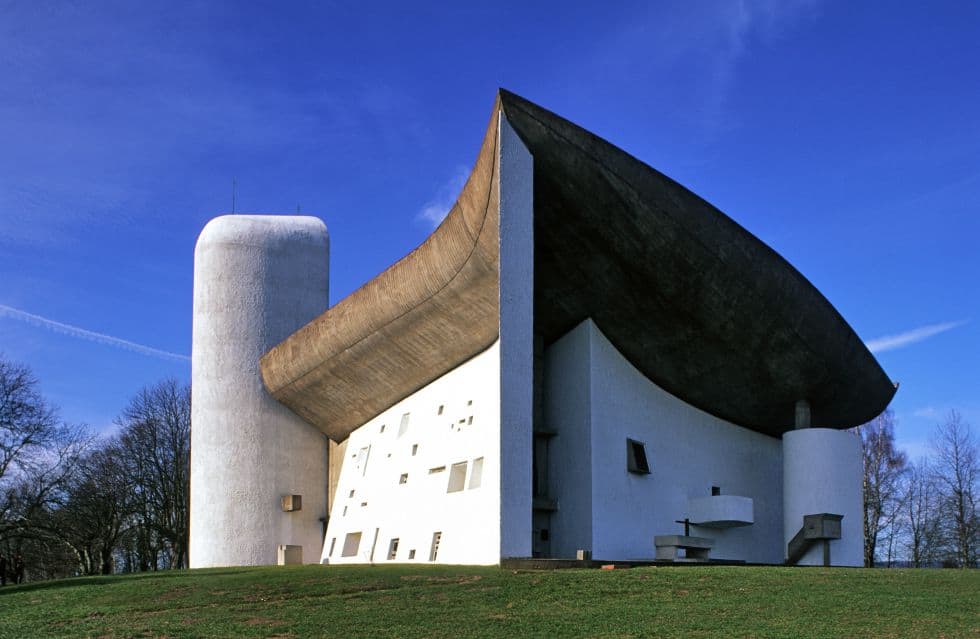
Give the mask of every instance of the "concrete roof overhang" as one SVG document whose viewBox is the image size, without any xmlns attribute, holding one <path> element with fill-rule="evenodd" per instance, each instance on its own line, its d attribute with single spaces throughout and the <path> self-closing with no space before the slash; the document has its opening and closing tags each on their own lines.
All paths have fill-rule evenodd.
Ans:
<svg viewBox="0 0 980 639">
<path fill-rule="evenodd" d="M 491 345 L 497 339 L 499 323 L 499 242 L 498 115 L 505 117 L 532 154 L 534 169 L 534 330 L 548 345 L 589 316 L 635 368 L 668 392 L 717 417 L 775 437 L 792 427 L 796 400 L 807 399 L 815 426 L 846 428 L 866 422 L 884 410 L 896 389 L 858 336 L 816 288 L 778 254 L 705 200 L 599 137 L 511 93 L 500 90 L 472 173 L 445 221 L 418 248 L 268 352 L 260 362 L 268 392 L 335 440 L 344 440 L 353 429 Z"/>
</svg>

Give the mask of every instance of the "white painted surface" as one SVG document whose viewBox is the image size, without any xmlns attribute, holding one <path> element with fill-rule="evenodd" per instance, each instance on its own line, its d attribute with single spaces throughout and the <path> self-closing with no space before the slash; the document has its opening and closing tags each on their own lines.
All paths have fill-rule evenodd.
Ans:
<svg viewBox="0 0 980 639">
<path fill-rule="evenodd" d="M 500 463 L 499 450 L 500 432 L 499 343 L 399 402 L 353 432 L 349 439 L 320 561 L 330 564 L 428 562 L 434 532 L 442 532 L 436 563 L 465 564 L 496 564 L 500 556 Z M 463 490 L 448 492 L 454 465 L 466 463 Z M 343 557 L 346 536 L 359 533 L 361 539 L 353 556 Z M 392 538 L 399 540 L 395 560 L 387 559 Z M 474 477 L 476 459 L 481 470 Z M 410 550 L 415 550 L 414 560 L 409 558 Z"/>
<path fill-rule="evenodd" d="M 862 485 L 863 465 L 859 437 L 850 431 L 822 428 L 810 428 L 785 432 L 783 436 L 784 559 L 786 546 L 803 525 L 803 516 L 808 514 L 829 513 L 843 515 L 841 526 L 842 539 L 830 541 L 832 565 L 863 566 L 863 512 Z M 799 565 L 823 565 L 823 546 L 818 543 L 808 551 L 800 561 Z"/>
<path fill-rule="evenodd" d="M 727 529 L 691 527 L 691 534 L 715 539 L 711 557 L 777 563 L 784 558 L 782 503 L 782 449 L 779 440 L 720 420 L 691 406 L 656 386 L 625 360 L 589 319 L 585 321 L 546 350 L 546 427 L 559 433 L 552 441 L 551 485 L 560 508 L 552 517 L 552 556 L 571 557 L 590 540 L 595 559 L 653 558 L 655 535 L 680 534 L 684 529 L 674 521 L 686 517 L 690 498 L 711 495 L 711 486 L 719 486 L 722 492 L 752 498 L 754 505 L 754 525 Z M 644 442 L 651 473 L 647 475 L 630 474 L 626 469 L 626 438 Z"/>
<path fill-rule="evenodd" d="M 529 557 L 532 553 L 532 493 L 533 363 L 533 157 L 501 112 L 499 122 L 500 278 L 500 441 L 500 557 Z"/>
<path fill-rule="evenodd" d="M 695 497 L 688 500 L 688 517 L 691 522 L 698 524 L 702 527 L 715 528 L 725 528 L 754 524 L 753 500 L 748 497 L 729 495 Z"/>
<path fill-rule="evenodd" d="M 319 518 L 325 516 L 327 456 L 325 436 L 266 394 L 259 374 L 259 358 L 267 350 L 325 310 L 328 304 L 328 233 L 323 223 L 314 217 L 234 215 L 215 218 L 202 231 L 195 250 L 192 373 L 191 494 L 190 567 L 276 564 L 279 545 L 303 546 L 305 560 L 315 562 L 319 554 L 323 528 Z M 291 513 L 281 512 L 281 496 L 288 494 L 302 494 L 303 510 Z"/>
</svg>

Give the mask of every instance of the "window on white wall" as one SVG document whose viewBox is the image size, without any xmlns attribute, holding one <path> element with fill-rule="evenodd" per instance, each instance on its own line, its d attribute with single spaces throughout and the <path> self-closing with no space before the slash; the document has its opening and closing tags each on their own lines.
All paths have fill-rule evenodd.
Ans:
<svg viewBox="0 0 980 639">
<path fill-rule="evenodd" d="M 481 487 L 482 478 L 483 456 L 474 460 L 473 461 L 469 485 L 470 490 Z"/>
<path fill-rule="evenodd" d="M 450 471 L 447 493 L 458 492 L 463 490 L 465 486 L 465 482 L 467 466 L 467 462 L 461 462 L 452 465 Z"/>
<path fill-rule="evenodd" d="M 636 440 L 631 439 L 627 439 L 627 469 L 630 473 L 639 474 L 650 474 L 650 470 L 644 444 Z"/>
<path fill-rule="evenodd" d="M 400 438 L 407 432 L 409 424 L 410 417 L 410 413 L 406 413 L 402 415 L 399 427 L 398 436 Z"/>
<path fill-rule="evenodd" d="M 406 484 L 408 480 L 408 474 L 403 472 L 400 476 L 399 480 L 399 484 Z"/>
<path fill-rule="evenodd" d="M 366 473 L 367 465 L 371 446 L 361 447 L 355 460 L 355 467 L 363 477 Z"/>
<path fill-rule="evenodd" d="M 354 533 L 348 533 L 345 538 L 344 544 L 341 557 L 352 557 L 357 555 L 361 538 L 361 532 Z"/>
<path fill-rule="evenodd" d="M 399 542 L 399 538 L 394 538 L 390 540 L 389 548 L 387 558 L 389 560 L 395 560 L 396 558 Z"/>
<path fill-rule="evenodd" d="M 328 557 L 332 557 L 334 550 L 336 542 L 336 537 L 335 537 L 331 539 L 331 541 L 329 549 Z"/>
<path fill-rule="evenodd" d="M 430 552 L 429 561 L 436 561 L 437 559 L 439 548 L 441 541 L 441 532 L 434 532 L 433 534 L 431 547 Z"/>
</svg>

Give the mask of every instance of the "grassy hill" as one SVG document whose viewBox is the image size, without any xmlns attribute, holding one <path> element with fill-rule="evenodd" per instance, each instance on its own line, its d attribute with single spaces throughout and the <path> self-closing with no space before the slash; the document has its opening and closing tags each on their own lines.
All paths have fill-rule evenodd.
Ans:
<svg viewBox="0 0 980 639">
<path fill-rule="evenodd" d="M 754 567 L 661 567 L 615 570 L 508 571 L 497 568 L 419 566 L 347 567 L 306 566 L 203 570 L 63 580 L 0 588 L 0 637 L 474 637 L 543 637 L 566 636 L 625 637 L 976 637 L 980 636 L 980 571 L 942 570 L 890 570 Z"/>
</svg>

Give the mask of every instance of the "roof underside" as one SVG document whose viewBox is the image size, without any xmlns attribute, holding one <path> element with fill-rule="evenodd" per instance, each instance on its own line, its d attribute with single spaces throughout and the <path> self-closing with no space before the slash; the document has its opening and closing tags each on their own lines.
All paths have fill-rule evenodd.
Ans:
<svg viewBox="0 0 980 639">
<path fill-rule="evenodd" d="M 638 371 L 675 396 L 718 417 L 773 436 L 792 428 L 795 401 L 809 400 L 814 425 L 844 428 L 870 420 L 885 408 L 896 390 L 861 340 L 820 293 L 779 255 L 707 202 L 655 170 L 581 128 L 508 92 L 500 91 L 475 168 L 448 218 L 420 247 L 266 354 L 262 360 L 262 375 L 271 394 L 336 440 L 344 440 L 351 430 L 489 346 L 498 337 L 498 242 L 497 115 L 501 111 L 532 153 L 534 165 L 535 292 L 534 329 L 548 345 L 589 316 Z"/>
</svg>

